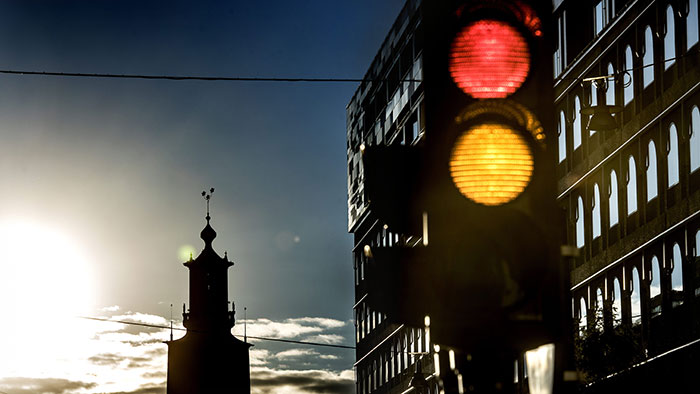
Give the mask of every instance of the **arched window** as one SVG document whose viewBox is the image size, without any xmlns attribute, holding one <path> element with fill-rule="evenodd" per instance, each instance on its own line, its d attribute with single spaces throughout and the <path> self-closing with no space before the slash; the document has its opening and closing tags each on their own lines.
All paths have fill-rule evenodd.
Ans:
<svg viewBox="0 0 700 394">
<path fill-rule="evenodd" d="M 599 287 L 596 291 L 596 303 L 595 307 L 596 325 L 596 329 L 602 330 L 603 328 L 604 299 L 602 290 Z"/>
<path fill-rule="evenodd" d="M 615 105 L 615 81 L 614 77 L 608 78 L 608 85 L 606 93 L 606 105 Z M 615 76 L 615 71 L 612 63 L 608 63 L 607 70 L 608 75 Z"/>
<path fill-rule="evenodd" d="M 566 158 L 566 121 L 564 111 L 561 111 L 560 114 L 557 131 L 558 133 L 559 163 L 563 162 Z"/>
<path fill-rule="evenodd" d="M 700 111 L 697 106 L 693 106 L 691 112 L 690 135 L 690 171 L 693 172 L 699 168 L 700 168 Z"/>
<path fill-rule="evenodd" d="M 613 298 L 612 312 L 613 318 L 613 325 L 616 326 L 621 323 L 622 297 L 620 282 L 617 277 L 614 280 L 613 293 L 614 291 Z"/>
<path fill-rule="evenodd" d="M 653 44 L 653 34 L 651 28 L 648 26 L 646 26 L 644 36 L 644 43 L 643 68 L 643 72 L 642 76 L 644 88 L 648 87 L 654 80 L 654 69 L 653 65 L 654 61 Z"/>
<path fill-rule="evenodd" d="M 595 83 L 591 83 L 590 86 L 591 86 L 590 97 L 590 105 L 592 106 L 596 106 L 598 105 L 597 100 L 597 88 Z M 597 130 L 590 129 L 589 132 L 589 136 L 591 136 L 595 134 Z M 582 121 L 588 121 L 589 117 L 587 116 L 583 117 L 583 114 L 582 117 Z"/>
<path fill-rule="evenodd" d="M 635 266 L 632 271 L 631 290 L 631 307 L 632 323 L 636 324 L 640 323 L 641 319 L 641 308 L 640 285 L 640 281 L 639 272 Z"/>
<path fill-rule="evenodd" d="M 575 96 L 574 101 L 574 112 L 572 116 L 573 124 L 573 149 L 575 150 L 581 146 L 582 135 L 581 126 L 580 112 L 581 108 L 580 100 L 578 96 Z"/>
<path fill-rule="evenodd" d="M 668 186 L 669 188 L 679 182 L 679 166 L 678 143 L 678 137 L 677 130 L 675 124 L 671 123 L 669 127 L 668 154 Z"/>
<path fill-rule="evenodd" d="M 598 184 L 596 183 L 594 186 L 594 193 L 592 207 L 592 238 L 595 239 L 601 235 L 601 216 L 600 197 L 600 193 Z"/>
<path fill-rule="evenodd" d="M 576 224 L 576 246 L 579 248 L 583 247 L 585 243 L 585 237 L 584 214 L 584 207 L 583 200 L 579 195 L 577 202 L 577 206 L 575 214 Z"/>
<path fill-rule="evenodd" d="M 636 166 L 634 158 L 630 154 L 628 161 L 628 175 L 626 192 L 627 196 L 627 214 L 629 215 L 637 211 L 637 198 L 636 171 Z"/>
<path fill-rule="evenodd" d="M 624 97 L 624 106 L 628 105 L 632 100 L 634 95 L 634 81 L 633 60 L 631 47 L 628 45 L 625 49 L 625 63 L 626 75 L 630 77 L 629 84 L 625 84 L 623 93 Z"/>
<path fill-rule="evenodd" d="M 682 256 L 680 247 L 676 242 L 673 246 L 673 258 L 671 266 L 671 287 L 674 292 L 682 292 L 683 290 Z M 676 300 L 675 294 L 672 298 L 675 304 L 677 302 L 678 304 L 682 303 L 682 299 Z"/>
<path fill-rule="evenodd" d="M 666 9 L 666 31 L 664 39 L 664 70 L 666 70 L 672 66 L 675 62 L 676 53 L 675 48 L 675 32 L 674 13 L 673 9 L 670 4 Z"/>
<path fill-rule="evenodd" d="M 657 257 L 653 255 L 651 262 L 650 292 L 650 304 L 652 316 L 657 315 L 661 312 L 661 302 L 660 298 L 661 290 L 661 273 L 659 265 L 659 261 Z"/>
<path fill-rule="evenodd" d="M 647 166 L 646 174 L 647 184 L 647 201 L 650 201 L 658 195 L 658 188 L 657 167 L 656 148 L 653 140 L 650 140 L 648 145 Z"/>
<path fill-rule="evenodd" d="M 686 17 L 687 49 L 689 49 L 695 44 L 699 41 L 700 33 L 698 26 L 698 0 L 688 0 L 688 13 Z"/>
<path fill-rule="evenodd" d="M 611 170 L 610 175 L 610 182 L 608 195 L 609 217 L 609 226 L 611 227 L 618 223 L 619 216 L 618 213 L 618 191 L 617 176 L 615 170 Z"/>
<path fill-rule="evenodd" d="M 586 302 L 585 300 L 582 296 L 580 299 L 579 320 L 579 331 L 581 332 L 586 329 L 587 325 L 587 311 Z"/>
<path fill-rule="evenodd" d="M 700 230 L 698 230 L 695 235 L 695 257 L 699 257 L 700 255 Z"/>
</svg>

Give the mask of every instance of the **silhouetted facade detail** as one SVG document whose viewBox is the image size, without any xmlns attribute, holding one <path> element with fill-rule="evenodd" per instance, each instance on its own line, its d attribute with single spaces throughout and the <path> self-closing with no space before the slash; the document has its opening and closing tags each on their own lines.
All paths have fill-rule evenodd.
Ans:
<svg viewBox="0 0 700 394">
<path fill-rule="evenodd" d="M 183 338 L 169 342 L 167 389 L 167 394 L 250 393 L 249 344 L 236 338 L 230 332 L 235 323 L 235 306 L 229 309 L 227 282 L 227 270 L 233 265 L 225 254 L 223 258 L 216 253 L 211 245 L 217 233 L 209 224 L 210 218 L 207 214 L 207 224 L 200 235 L 206 245 L 199 256 L 184 263 L 189 270 L 189 283 L 190 305 L 188 311 L 183 304 L 183 324 L 188 330 Z"/>
<path fill-rule="evenodd" d="M 700 110 L 700 40 L 698 0 L 671 1 L 631 0 L 556 0 L 554 12 L 558 39 L 555 45 L 555 104 L 558 123 L 558 145 L 559 203 L 566 213 L 567 243 L 578 248 L 580 254 L 572 263 L 572 307 L 581 329 L 602 320 L 604 331 L 625 325 L 642 340 L 644 362 L 622 372 L 602 379 L 588 388 L 587 392 L 698 392 L 697 372 L 700 368 L 700 237 Z M 587 130 L 589 116 L 580 111 L 603 104 L 619 106 L 613 129 Z M 598 87 L 584 79 L 602 77 L 607 83 Z"/>
</svg>

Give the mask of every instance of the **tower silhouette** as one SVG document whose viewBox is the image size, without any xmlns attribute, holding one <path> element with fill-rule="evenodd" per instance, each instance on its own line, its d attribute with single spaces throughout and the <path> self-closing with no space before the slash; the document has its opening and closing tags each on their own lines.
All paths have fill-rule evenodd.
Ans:
<svg viewBox="0 0 700 394">
<path fill-rule="evenodd" d="M 249 344 L 234 337 L 230 332 L 235 323 L 235 303 L 229 311 L 227 280 L 227 270 L 234 264 L 228 260 L 227 254 L 222 258 L 213 250 L 212 243 L 217 234 L 210 224 L 210 218 L 207 205 L 207 223 L 200 235 L 205 245 L 199 256 L 184 263 L 189 270 L 189 311 L 183 303 L 183 323 L 187 330 L 185 336 L 177 340 L 167 342 L 168 354 L 167 394 L 250 393 Z"/>
</svg>

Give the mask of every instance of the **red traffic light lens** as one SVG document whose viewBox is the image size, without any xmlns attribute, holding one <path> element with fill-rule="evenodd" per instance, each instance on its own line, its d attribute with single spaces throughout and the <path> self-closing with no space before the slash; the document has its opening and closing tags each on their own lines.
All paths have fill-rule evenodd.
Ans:
<svg viewBox="0 0 700 394">
<path fill-rule="evenodd" d="M 519 31 L 507 23 L 496 20 L 479 20 L 468 25 L 458 34 L 452 44 L 449 68 L 451 76 L 458 87 L 475 98 L 504 98 L 513 93 L 521 86 L 529 74 L 530 64 L 530 54 L 527 42 Z"/>
</svg>

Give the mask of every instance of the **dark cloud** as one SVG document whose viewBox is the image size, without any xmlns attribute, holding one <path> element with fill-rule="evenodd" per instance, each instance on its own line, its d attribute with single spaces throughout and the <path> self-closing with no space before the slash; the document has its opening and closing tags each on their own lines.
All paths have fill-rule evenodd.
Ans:
<svg viewBox="0 0 700 394">
<path fill-rule="evenodd" d="M 125 360 L 125 356 L 113 353 L 99 353 L 87 359 L 92 363 L 98 365 L 105 365 L 114 366 L 119 364 Z"/>
<path fill-rule="evenodd" d="M 152 372 L 146 372 L 141 375 L 142 377 L 150 379 L 151 378 L 165 378 L 167 377 L 167 373 L 164 371 L 156 371 Z"/>
<path fill-rule="evenodd" d="M 327 393 L 340 394 L 350 394 L 355 392 L 354 380 L 341 377 L 325 371 L 282 371 L 260 370 L 258 371 L 251 371 L 251 385 L 253 389 L 265 393 L 275 393 L 276 389 L 282 386 L 292 386 L 301 391 L 323 394 Z"/>
<path fill-rule="evenodd" d="M 120 392 L 104 393 L 107 394 L 164 394 L 166 391 L 165 381 L 162 385 L 156 386 L 149 386 L 141 387 L 133 391 L 124 392 L 124 391 Z"/>
<path fill-rule="evenodd" d="M 96 383 L 77 381 L 55 378 L 36 378 L 14 377 L 10 377 L 0 379 L 0 387 L 3 391 L 14 394 L 62 394 L 71 392 L 80 389 L 88 389 L 96 386 Z"/>
</svg>

